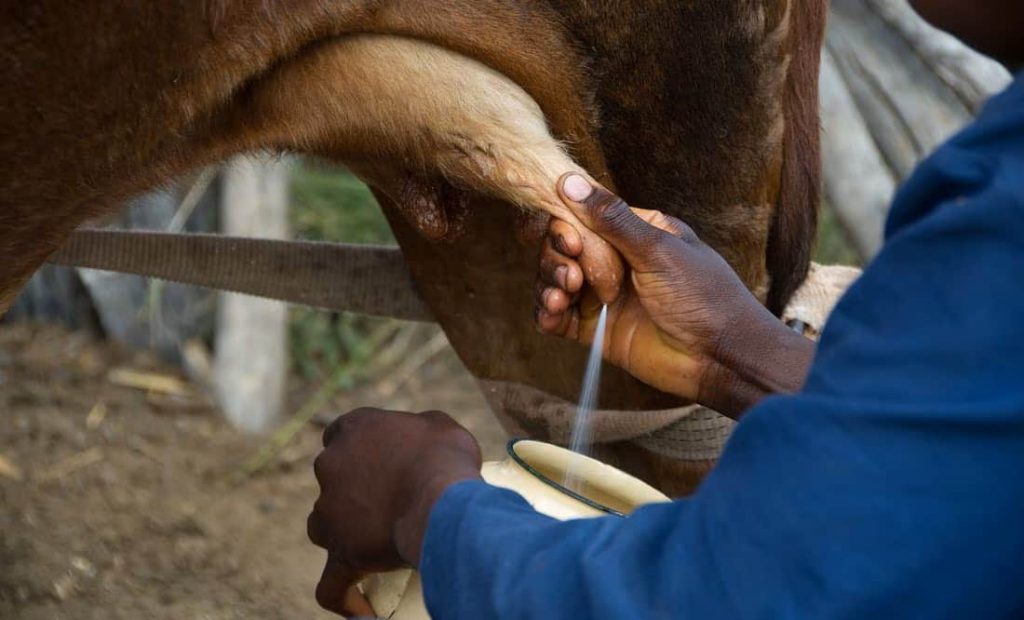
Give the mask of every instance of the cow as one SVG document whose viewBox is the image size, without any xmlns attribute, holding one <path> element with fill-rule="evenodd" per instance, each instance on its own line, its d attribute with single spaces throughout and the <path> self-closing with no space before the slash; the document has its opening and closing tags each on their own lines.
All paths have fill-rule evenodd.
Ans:
<svg viewBox="0 0 1024 620">
<path fill-rule="evenodd" d="M 729 262 L 748 286 L 777 314 L 808 273 L 819 195 L 817 70 L 827 8 L 825 0 L 261 0 L 199 0 L 74 3 L 43 0 L 7 4 L 1 9 L 0 130 L 0 313 L 31 275 L 79 224 L 117 209 L 129 198 L 191 171 L 249 151 L 296 152 L 341 161 L 369 183 L 389 220 L 422 296 L 510 432 L 564 442 L 564 420 L 579 387 L 585 355 L 578 346 L 540 335 L 530 323 L 539 237 L 549 215 L 576 221 L 556 197 L 555 180 L 566 171 L 584 172 L 635 205 L 662 210 L 685 221 Z M 625 441 L 607 441 L 601 456 L 675 494 L 685 492 L 707 464 L 680 463 Z M 617 371 L 604 379 L 599 400 L 610 411 L 664 410 L 681 404 Z M 590 237 L 584 266 L 589 275 L 611 283 L 623 267 L 609 247 Z"/>
</svg>

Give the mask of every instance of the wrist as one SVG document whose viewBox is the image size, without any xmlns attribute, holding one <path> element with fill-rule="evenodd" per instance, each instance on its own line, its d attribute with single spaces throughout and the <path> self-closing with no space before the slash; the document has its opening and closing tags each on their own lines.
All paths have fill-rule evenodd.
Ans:
<svg viewBox="0 0 1024 620">
<path fill-rule="evenodd" d="M 708 356 L 699 384 L 698 402 L 730 417 L 737 418 L 767 395 L 779 393 L 793 393 L 802 388 L 815 350 L 815 342 L 790 329 L 765 309 L 759 307 L 747 316 L 737 317 L 722 333 Z"/>
<path fill-rule="evenodd" d="M 411 566 L 418 568 L 425 535 L 433 508 L 448 488 L 457 483 L 469 480 L 483 480 L 477 470 L 458 476 L 436 477 L 416 486 L 414 494 L 406 509 L 395 522 L 393 536 L 395 547 L 400 557 Z"/>
</svg>

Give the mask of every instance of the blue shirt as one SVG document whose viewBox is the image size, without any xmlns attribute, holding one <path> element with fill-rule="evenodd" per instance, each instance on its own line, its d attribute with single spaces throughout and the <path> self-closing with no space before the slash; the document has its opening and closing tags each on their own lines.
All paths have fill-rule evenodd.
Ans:
<svg viewBox="0 0 1024 620">
<path fill-rule="evenodd" d="M 472 481 L 452 486 L 433 509 L 421 561 L 426 600 L 434 619 L 737 618 L 1024 618 L 1024 79 L 1022 75 L 1007 91 L 990 102 L 976 122 L 924 162 L 897 196 L 888 221 L 885 248 L 837 307 L 824 332 L 805 389 L 797 395 L 768 398 L 743 417 L 716 467 L 692 498 L 642 509 L 627 519 L 608 518 L 561 523 L 537 514 L 516 494 Z"/>
</svg>

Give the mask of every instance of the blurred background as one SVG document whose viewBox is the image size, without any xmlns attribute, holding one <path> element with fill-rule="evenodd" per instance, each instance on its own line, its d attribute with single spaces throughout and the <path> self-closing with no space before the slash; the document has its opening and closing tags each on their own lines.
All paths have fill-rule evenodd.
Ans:
<svg viewBox="0 0 1024 620">
<path fill-rule="evenodd" d="M 438 326 L 308 309 L 131 276 L 47 265 L 38 273 L 0 325 L 0 523 L 0 618 L 325 618 L 311 595 L 323 561 L 320 552 L 306 541 L 304 523 L 317 491 L 309 467 L 320 447 L 319 428 L 339 414 L 362 405 L 414 411 L 433 407 L 451 412 L 480 439 L 490 459 L 501 456 L 506 437 Z M 345 171 L 319 162 L 264 156 L 238 159 L 132 201 L 112 227 L 381 244 L 394 244 L 388 224 L 366 186 Z"/>
<path fill-rule="evenodd" d="M 488 458 L 500 457 L 506 437 L 437 326 L 319 311 L 122 275 L 48 265 L 37 274 L 0 325 L 0 588 L 0 618 L 326 618 L 311 597 L 323 558 L 305 539 L 305 517 L 317 493 L 309 465 L 319 449 L 319 428 L 338 414 L 363 405 L 409 410 L 441 409 L 452 413 L 480 439 Z M 816 260 L 828 264 L 861 265 L 879 250 L 888 200 L 919 159 L 970 120 L 985 99 L 1010 81 L 1004 69 L 917 20 L 902 0 L 835 0 L 822 71 L 822 110 L 825 195 Z M 111 227 L 392 245 L 388 224 L 365 186 L 344 170 L 317 161 L 253 155 L 202 171 L 129 204 Z"/>
</svg>

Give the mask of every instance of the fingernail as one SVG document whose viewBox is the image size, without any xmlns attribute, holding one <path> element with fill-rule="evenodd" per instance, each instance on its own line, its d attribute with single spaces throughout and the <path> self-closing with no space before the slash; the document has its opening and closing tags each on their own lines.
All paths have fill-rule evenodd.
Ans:
<svg viewBox="0 0 1024 620">
<path fill-rule="evenodd" d="M 555 246 L 558 251 L 564 254 L 568 254 L 567 245 L 565 239 L 563 235 L 557 235 L 555 242 Z"/>
<path fill-rule="evenodd" d="M 563 191 L 568 198 L 576 202 L 581 202 L 587 199 L 593 193 L 593 187 L 586 179 L 579 175 L 574 174 L 567 177 L 563 184 Z"/>
<path fill-rule="evenodd" d="M 561 265 L 556 268 L 555 275 L 555 279 L 564 290 L 568 290 L 568 284 L 567 280 L 568 276 L 568 269 L 566 265 Z"/>
</svg>

